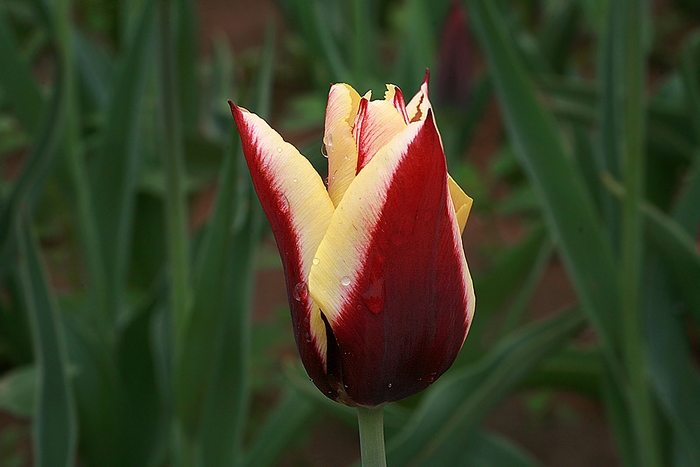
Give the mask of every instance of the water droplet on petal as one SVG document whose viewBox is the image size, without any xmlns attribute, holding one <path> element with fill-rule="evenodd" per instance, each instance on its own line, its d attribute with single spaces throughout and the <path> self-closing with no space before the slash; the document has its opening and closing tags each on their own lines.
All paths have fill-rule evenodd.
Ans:
<svg viewBox="0 0 700 467">
<path fill-rule="evenodd" d="M 384 281 L 381 276 L 376 276 L 370 283 L 368 289 L 360 296 L 363 302 L 372 313 L 377 314 L 381 313 L 384 309 L 385 303 L 385 296 Z"/>
<path fill-rule="evenodd" d="M 392 383 L 389 383 L 388 386 L 388 388 L 391 388 L 392 387 Z"/>
<path fill-rule="evenodd" d="M 341 279 L 341 284 L 344 286 L 346 286 L 350 285 L 351 281 L 350 277 L 346 276 L 343 276 Z"/>
<path fill-rule="evenodd" d="M 311 343 L 311 337 L 309 333 L 307 333 L 309 332 L 305 333 L 305 339 L 307 343 Z"/>
<path fill-rule="evenodd" d="M 328 158 L 327 148 L 325 144 L 322 144 L 321 147 L 321 154 L 326 158 Z"/>
<path fill-rule="evenodd" d="M 291 210 L 290 209 L 289 201 L 285 195 L 282 195 L 280 199 L 279 208 L 280 212 L 287 213 Z"/>
<path fill-rule="evenodd" d="M 333 139 L 332 134 L 329 133 L 329 134 L 325 136 L 323 140 L 324 144 L 328 147 L 332 147 L 333 145 Z"/>
<path fill-rule="evenodd" d="M 295 177 L 293 180 L 293 183 L 297 183 L 298 181 L 297 177 L 296 179 Z"/>
<path fill-rule="evenodd" d="M 360 298 L 364 304 L 372 313 L 377 314 L 381 313 L 385 307 L 385 287 L 384 276 L 385 256 L 379 252 L 373 256 L 369 271 L 369 275 L 367 289 L 362 293 Z"/>
<path fill-rule="evenodd" d="M 282 153 L 283 151 L 282 147 L 277 147 L 276 151 L 279 153 Z"/>
<path fill-rule="evenodd" d="M 293 293 L 293 297 L 298 301 L 306 300 L 308 297 L 308 287 L 306 283 L 304 282 L 298 282 L 294 288 Z"/>
<path fill-rule="evenodd" d="M 312 262 L 314 266 L 315 265 L 318 265 L 320 263 L 320 259 L 318 258 L 313 258 Z"/>
</svg>

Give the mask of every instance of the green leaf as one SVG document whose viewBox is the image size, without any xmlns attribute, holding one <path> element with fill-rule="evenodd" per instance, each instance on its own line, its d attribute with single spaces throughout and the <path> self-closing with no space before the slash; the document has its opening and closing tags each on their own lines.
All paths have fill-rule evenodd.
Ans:
<svg viewBox="0 0 700 467">
<path fill-rule="evenodd" d="M 112 89 L 114 73 L 114 66 L 111 58 L 101 47 L 76 30 L 74 39 L 75 48 L 76 70 L 81 83 L 80 90 L 83 91 L 90 110 L 103 111 L 109 104 L 109 96 Z"/>
<path fill-rule="evenodd" d="M 700 33 L 696 33 L 692 34 L 683 46 L 681 58 L 681 65 L 682 77 L 686 92 L 688 104 L 692 117 L 693 125 L 696 135 L 700 135 Z"/>
<path fill-rule="evenodd" d="M 29 418 L 35 414 L 35 396 L 37 392 L 37 372 L 34 364 L 22 367 L 13 369 L 3 375 L 0 381 L 0 410 L 6 411 L 18 417 Z"/>
<path fill-rule="evenodd" d="M 550 65 L 555 73 L 562 74 L 565 70 L 570 51 L 574 41 L 581 10 L 578 0 L 567 0 L 550 4 L 550 10 L 539 39 L 539 46 L 545 58 Z"/>
<path fill-rule="evenodd" d="M 426 461 L 432 461 L 432 465 L 454 465 L 461 452 L 461 447 L 489 412 L 547 356 L 574 336 L 582 327 L 584 321 L 578 312 L 568 312 L 529 327 L 503 342 L 477 364 L 447 374 L 429 389 L 403 431 L 388 442 L 387 449 L 388 464 L 393 466 L 420 465 Z"/>
<path fill-rule="evenodd" d="M 125 304 L 123 299 L 130 247 L 137 173 L 141 151 L 139 146 L 140 118 L 142 114 L 142 98 L 147 81 L 153 71 L 154 35 L 154 0 L 148 0 L 125 58 L 116 74 L 100 148 L 91 161 L 90 176 L 94 220 L 98 231 L 107 287 L 104 305 L 109 309 L 99 311 L 108 315 L 107 321 L 114 323 Z"/>
<path fill-rule="evenodd" d="M 80 458 L 86 467 L 121 467 L 120 458 L 122 449 L 121 434 L 123 411 L 121 404 L 121 387 L 113 354 L 107 342 L 83 319 L 72 314 L 66 314 L 66 338 L 71 364 L 75 369 L 73 384 L 79 419 L 80 433 Z"/>
<path fill-rule="evenodd" d="M 272 413 L 268 415 L 263 426 L 257 434 L 249 450 L 246 454 L 241 464 L 242 467 L 261 467 L 274 466 L 281 453 L 297 438 L 314 413 L 314 405 L 309 398 L 296 389 L 292 388 L 287 391 L 276 405 Z"/>
<path fill-rule="evenodd" d="M 700 280 L 700 254 L 697 250 L 693 239 L 681 225 L 654 206 L 648 203 L 643 203 L 640 209 L 644 215 L 646 231 L 652 245 L 660 255 L 674 279 L 674 284 L 681 292 L 690 311 L 700 323 L 700 298 L 697 293 L 697 285 Z M 625 189 L 617 182 L 608 176 L 603 178 L 604 185 L 617 197 L 623 199 L 626 195 Z"/>
<path fill-rule="evenodd" d="M 47 276 L 36 239 L 29 226 L 24 223 L 18 227 L 18 247 L 20 258 L 19 264 L 27 307 L 33 334 L 38 384 L 36 393 L 37 403 L 34 421 L 34 462 L 37 467 L 73 467 L 76 459 L 77 426 L 71 385 L 68 375 L 68 363 L 61 320 L 55 300 L 49 287 Z"/>
<path fill-rule="evenodd" d="M 644 299 L 646 314 L 646 331 L 649 338 L 649 348 L 651 376 L 662 406 L 673 428 L 673 434 L 678 442 L 677 448 L 681 450 L 684 458 L 690 461 L 690 465 L 700 465 L 700 446 L 697 441 L 700 437 L 700 420 L 697 416 L 700 412 L 700 375 L 694 361 L 683 317 L 677 308 L 676 301 L 670 291 L 669 283 L 663 267 L 658 262 L 652 260 L 647 264 L 644 291 Z M 698 274 L 695 281 L 696 293 L 700 278 Z"/>
<path fill-rule="evenodd" d="M 303 37 L 305 44 L 309 49 L 307 53 L 317 61 L 322 60 L 324 71 L 329 77 L 331 82 L 352 82 L 352 74 L 345 64 L 349 61 L 334 39 L 332 28 L 338 25 L 342 26 L 346 24 L 343 16 L 333 9 L 338 7 L 337 2 L 322 2 L 318 0 L 288 0 L 280 2 L 282 8 Z"/>
<path fill-rule="evenodd" d="M 250 384 L 250 307 L 253 273 L 262 222 L 262 212 L 257 203 L 251 196 L 252 186 L 241 155 L 238 137 L 232 139 L 234 145 L 227 148 L 219 182 L 219 189 L 215 211 L 199 254 L 195 277 L 193 310 L 187 323 L 177 360 L 178 404 L 186 434 L 197 438 L 201 448 L 203 466 L 231 465 L 240 454 L 248 409 Z M 269 112 L 274 47 L 274 30 L 271 25 L 268 29 L 264 58 L 260 68 L 256 98 L 251 108 L 264 115 Z"/>
<path fill-rule="evenodd" d="M 594 399 L 599 398 L 604 374 L 602 355 L 598 349 L 571 347 L 551 356 L 536 370 L 527 378 L 525 385 L 540 388 L 553 388 L 577 392 Z"/>
<path fill-rule="evenodd" d="M 455 365 L 460 365 L 466 362 L 472 362 L 483 355 L 484 340 L 488 332 L 493 330 L 493 321 L 492 317 L 504 307 L 526 280 L 542 246 L 547 242 L 546 229 L 541 225 L 534 228 L 532 232 L 518 244 L 507 250 L 498 258 L 494 267 L 485 274 L 474 278 L 474 286 L 479 294 L 479 318 L 472 325 L 469 332 L 469 337 L 465 342 L 462 350 L 458 356 Z"/>
<path fill-rule="evenodd" d="M 695 234 L 700 224 L 700 203 L 696 200 L 700 199 L 700 150 L 697 150 L 694 163 L 688 171 L 684 186 L 681 192 L 678 196 L 673 211 L 673 216 L 680 226 L 691 236 Z"/>
<path fill-rule="evenodd" d="M 681 291 L 690 313 L 692 313 L 697 323 L 700 323 L 700 294 L 698 294 L 698 284 L 700 284 L 700 256 L 693 239 L 681 226 L 655 207 L 645 204 L 642 209 L 645 215 L 647 232 L 653 244 L 659 252 L 674 281 L 674 285 Z"/>
<path fill-rule="evenodd" d="M 488 57 L 495 88 L 503 111 L 509 137 L 533 187 L 539 197 L 548 227 L 556 240 L 565 265 L 585 311 L 591 319 L 609 357 L 614 357 L 615 337 L 619 334 L 616 317 L 620 302 L 617 287 L 617 274 L 611 251 L 601 227 L 591 196 L 586 190 L 581 176 L 568 161 L 568 157 L 551 115 L 536 98 L 534 87 L 511 43 L 503 21 L 494 5 L 483 0 L 468 2 L 474 27 Z"/>
<path fill-rule="evenodd" d="M 52 162 L 57 153 L 64 126 L 66 112 L 65 97 L 62 84 L 63 76 L 59 66 L 56 77 L 57 82 L 50 102 L 42 119 L 32 151 L 5 204 L 0 207 L 0 272 L 11 263 L 8 256 L 12 248 L 14 223 L 17 218 L 17 214 L 25 205 L 31 210 L 37 203 Z"/>
<path fill-rule="evenodd" d="M 116 364 L 119 375 L 121 404 L 118 423 L 120 431 L 118 461 L 118 465 L 143 466 L 153 465 L 153 461 L 157 455 L 157 449 L 163 445 L 165 436 L 165 427 L 161 412 L 163 406 L 158 391 L 154 358 L 152 350 L 151 325 L 155 306 L 150 306 L 146 311 L 138 314 L 120 334 L 117 346 Z"/>
<path fill-rule="evenodd" d="M 616 439 L 616 445 L 618 449 L 618 454 L 622 461 L 622 465 L 628 467 L 637 467 L 640 463 L 634 448 L 635 444 L 631 421 L 625 394 L 620 390 L 621 384 L 614 384 L 619 375 L 612 373 L 609 367 L 606 364 L 603 381 L 602 392 L 608 422 Z"/>
<path fill-rule="evenodd" d="M 38 129 L 44 105 L 44 99 L 41 90 L 32 73 L 29 65 L 23 58 L 13 35 L 12 30 L 5 16 L 4 8 L 0 8 L 0 63 L 0 86 L 3 99 L 10 104 L 15 114 L 28 133 L 33 133 Z"/>
<path fill-rule="evenodd" d="M 519 447 L 500 435 L 486 431 L 476 431 L 471 436 L 464 448 L 464 452 L 461 460 L 454 464 L 457 467 L 535 467 L 543 465 L 519 448 Z M 433 465 L 428 463 L 426 467 Z"/>
<path fill-rule="evenodd" d="M 195 8 L 196 2 L 189 0 L 176 0 L 177 16 L 176 47 L 178 80 L 177 79 L 182 120 L 182 125 L 186 133 L 195 132 L 197 122 L 199 99 L 198 92 L 198 62 L 197 64 L 199 38 L 197 27 L 197 13 Z"/>
</svg>

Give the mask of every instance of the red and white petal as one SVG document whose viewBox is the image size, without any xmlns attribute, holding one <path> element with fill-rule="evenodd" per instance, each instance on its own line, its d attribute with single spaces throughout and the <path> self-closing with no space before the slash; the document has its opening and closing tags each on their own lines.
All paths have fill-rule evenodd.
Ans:
<svg viewBox="0 0 700 467">
<path fill-rule="evenodd" d="M 324 377 L 327 347 L 326 331 L 318 307 L 308 293 L 307 281 L 315 253 L 327 230 L 334 208 L 322 180 L 308 160 L 258 116 L 230 103 L 233 115 L 240 133 L 244 154 L 249 167 L 255 189 L 272 228 L 283 263 L 296 341 L 305 367 L 321 390 L 327 390 Z"/>
<path fill-rule="evenodd" d="M 394 105 L 393 100 L 380 100 L 370 101 L 368 97 L 363 97 L 355 122 L 354 134 L 357 142 L 358 152 L 357 174 L 365 167 L 379 150 L 407 127 L 402 114 Z"/>
<path fill-rule="evenodd" d="M 379 151 L 357 176 L 334 213 L 326 234 L 319 246 L 309 277 L 309 291 L 327 319 L 333 335 L 329 337 L 329 364 L 340 375 L 348 398 L 358 404 L 370 406 L 407 397 L 427 387 L 450 366 L 462 345 L 471 321 L 474 305 L 473 289 L 463 250 L 457 218 L 449 193 L 445 159 L 432 116 L 429 112 L 424 121 L 410 124 L 405 130 Z"/>
<path fill-rule="evenodd" d="M 358 152 L 352 130 L 359 106 L 360 96 L 352 87 L 346 84 L 335 84 L 330 87 L 325 120 L 324 142 L 328 159 L 328 194 L 336 207 L 342 198 L 345 191 L 354 178 L 356 173 Z"/>
<path fill-rule="evenodd" d="M 407 114 L 410 122 L 420 121 L 425 119 L 429 110 L 432 108 L 428 96 L 429 70 L 426 70 L 426 74 L 420 89 L 406 106 Z"/>
<path fill-rule="evenodd" d="M 405 101 L 402 92 L 398 86 L 391 84 L 386 84 L 387 90 L 384 97 L 385 100 L 391 102 L 403 118 L 405 123 L 408 124 L 410 120 L 407 113 Z"/>
</svg>

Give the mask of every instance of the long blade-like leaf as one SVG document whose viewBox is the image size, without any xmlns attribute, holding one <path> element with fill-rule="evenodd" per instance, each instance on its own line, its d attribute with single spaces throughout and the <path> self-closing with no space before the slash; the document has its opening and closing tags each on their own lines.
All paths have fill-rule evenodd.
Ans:
<svg viewBox="0 0 700 467">
<path fill-rule="evenodd" d="M 519 383 L 524 379 L 541 360 L 570 339 L 583 325 L 582 316 L 576 312 L 569 312 L 533 326 L 506 341 L 479 363 L 444 377 L 431 388 L 403 431 L 388 443 L 387 456 L 390 466 L 417 465 L 426 460 L 431 460 L 433 465 L 453 465 L 458 458 L 464 441 L 490 411 Z"/>
<path fill-rule="evenodd" d="M 68 374 L 68 363 L 61 320 L 55 300 L 51 291 L 36 239 L 27 223 L 18 227 L 18 247 L 20 258 L 20 268 L 27 308 L 29 312 L 33 335 L 38 380 L 37 407 L 34 419 L 34 449 L 35 465 L 41 467 L 73 467 L 75 463 L 77 432 L 77 425 L 71 386 Z"/>
<path fill-rule="evenodd" d="M 154 48 L 154 0 L 148 0 L 142 11 L 142 15 L 124 61 L 116 75 L 100 149 L 91 162 L 91 189 L 95 222 L 99 235 L 107 290 L 104 305 L 110 308 L 101 312 L 109 315 L 108 321 L 114 322 L 123 303 L 125 278 L 127 272 L 137 173 L 140 153 L 139 138 L 142 95 L 148 78 L 153 71 L 152 55 Z"/>
<path fill-rule="evenodd" d="M 269 415 L 241 465 L 245 467 L 263 467 L 272 466 L 282 452 L 299 434 L 300 430 L 312 416 L 314 412 L 314 405 L 309 398 L 293 387 L 283 397 L 277 404 L 273 412 Z"/>
<path fill-rule="evenodd" d="M 605 238 L 590 194 L 586 191 L 581 177 L 569 162 L 560 136 L 557 131 L 552 117 L 537 99 L 534 88 L 514 47 L 509 41 L 505 25 L 493 3 L 482 0 L 469 1 L 474 27 L 488 57 L 495 88 L 503 111 L 509 137 L 524 168 L 540 200 L 549 228 L 557 242 L 566 267 L 586 312 L 593 323 L 609 356 L 614 356 L 615 338 L 619 333 L 616 318 L 620 298 L 617 287 L 617 276 L 611 249 Z"/>
<path fill-rule="evenodd" d="M 663 408 L 673 428 L 673 435 L 678 441 L 677 446 L 683 453 L 683 457 L 690 460 L 690 465 L 700 465 L 700 420 L 697 416 L 700 412 L 700 375 L 693 360 L 682 315 L 673 309 L 677 307 L 670 291 L 668 278 L 663 267 L 656 261 L 650 261 L 647 266 L 644 291 L 644 301 L 646 310 L 646 329 L 649 336 L 649 348 L 651 376 Z M 700 274 L 696 274 L 695 286 L 697 291 L 697 285 L 700 281 Z"/>
<path fill-rule="evenodd" d="M 249 194 L 251 190 L 249 178 L 243 168 L 238 139 L 234 138 L 229 149 L 221 174 L 215 212 L 202 246 L 196 271 L 193 310 L 188 319 L 177 361 L 178 403 L 181 420 L 188 436 L 195 436 L 198 440 L 204 466 L 230 465 L 240 456 L 249 398 L 250 305 L 254 264 L 262 221 L 261 210 Z M 269 113 L 273 57 L 274 29 L 270 25 L 254 102 L 250 106 L 263 114 Z"/>
<path fill-rule="evenodd" d="M 536 467 L 542 465 L 516 445 L 499 435 L 485 431 L 477 431 L 472 436 L 470 440 L 466 443 L 462 457 L 458 462 L 454 464 L 457 467 L 501 467 L 505 466 L 512 467 Z M 425 467 L 436 465 L 428 463 Z"/>
<path fill-rule="evenodd" d="M 0 207 L 0 271 L 10 264 L 8 257 L 14 237 L 13 233 L 14 223 L 21 206 L 26 205 L 31 210 L 38 200 L 44 181 L 48 174 L 51 163 L 57 152 L 64 125 L 66 110 L 62 83 L 63 77 L 59 66 L 57 73 L 57 81 L 50 104 L 39 128 L 38 135 L 30 155 L 5 204 Z"/>
<path fill-rule="evenodd" d="M 30 67 L 22 57 L 4 12 L 4 8 L 0 8 L 0 64 L 0 86 L 3 91 L 3 99 L 10 104 L 15 114 L 28 133 L 34 133 L 39 126 L 44 103 L 44 99 L 39 86 L 31 72 Z"/>
</svg>

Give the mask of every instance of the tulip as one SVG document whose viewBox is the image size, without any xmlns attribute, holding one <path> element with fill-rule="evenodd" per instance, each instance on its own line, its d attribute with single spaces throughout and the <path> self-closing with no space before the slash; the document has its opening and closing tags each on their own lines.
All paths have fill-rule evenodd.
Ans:
<svg viewBox="0 0 700 467">
<path fill-rule="evenodd" d="M 303 364 L 315 385 L 328 397 L 351 406 L 374 407 L 405 398 L 425 389 L 450 367 L 463 344 L 473 317 L 475 298 L 461 238 L 472 201 L 448 175 L 443 147 L 428 96 L 428 74 L 419 91 L 406 105 L 399 87 L 389 84 L 383 100 L 370 100 L 370 92 L 362 97 L 348 84 L 335 84 L 330 87 L 323 140 L 329 168 L 327 186 L 308 160 L 258 116 L 230 103 L 254 186 L 273 231 L 282 260 L 296 341 Z"/>
</svg>

